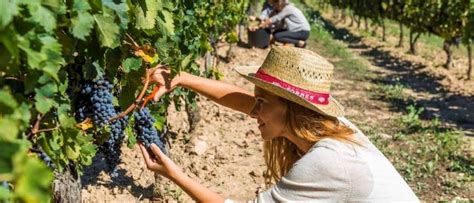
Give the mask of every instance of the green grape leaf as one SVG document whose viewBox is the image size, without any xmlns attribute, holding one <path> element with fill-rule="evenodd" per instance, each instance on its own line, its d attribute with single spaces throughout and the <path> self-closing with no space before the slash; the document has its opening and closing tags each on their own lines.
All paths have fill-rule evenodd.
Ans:
<svg viewBox="0 0 474 203">
<path fill-rule="evenodd" d="M 47 141 L 49 145 L 48 145 L 53 151 L 57 151 L 61 149 L 61 147 L 63 144 L 63 136 L 60 135 L 57 131 L 53 131 L 52 137 L 48 137 Z"/>
<path fill-rule="evenodd" d="M 65 8 L 64 1 L 62 0 L 43 0 L 41 1 L 42 5 L 49 7 L 53 11 L 56 13 L 60 14 L 64 14 L 65 10 L 66 6 Z"/>
<path fill-rule="evenodd" d="M 38 158 L 33 158 L 27 155 L 27 149 L 23 150 L 19 153 L 17 153 L 14 159 L 14 166 L 15 174 L 18 175 L 17 180 L 15 182 L 15 194 L 19 196 L 23 201 L 28 202 L 50 202 L 51 185 L 50 184 L 53 179 L 53 176 L 49 168 L 42 162 Z"/>
<path fill-rule="evenodd" d="M 8 89 L 4 88 L 5 89 L 0 90 L 0 112 L 3 114 L 11 113 L 18 105 L 14 97 L 13 97 Z"/>
<path fill-rule="evenodd" d="M 15 154 L 19 151 L 21 147 L 20 144 L 15 141 L 5 141 L 0 139 L 0 148 L 2 149 L 2 153 L 0 153 L 0 175 L 1 173 L 3 177 L 4 175 L 2 174 L 7 174 L 12 173 L 14 169 L 13 166 L 13 158 Z M 4 179 L 8 179 L 10 178 L 6 178 Z"/>
<path fill-rule="evenodd" d="M 75 11 L 79 13 L 86 11 L 89 11 L 91 8 L 88 2 L 89 1 L 74 1 L 73 6 L 73 11 Z"/>
<path fill-rule="evenodd" d="M 156 127 L 158 131 L 162 131 L 164 127 L 166 122 L 166 118 L 164 116 L 160 115 L 153 115 L 153 116 L 156 120 L 155 124 L 154 122 L 154 127 Z"/>
<path fill-rule="evenodd" d="M 39 4 L 32 3 L 28 5 L 28 9 L 31 15 L 31 19 L 32 21 L 37 23 L 43 27 L 47 32 L 52 32 L 56 27 L 56 18 L 55 14 L 48 9 L 44 7 Z"/>
<path fill-rule="evenodd" d="M 83 68 L 83 75 L 84 79 L 88 80 L 92 80 L 100 77 L 104 74 L 102 69 L 97 62 L 92 62 L 94 63 L 84 65 Z"/>
<path fill-rule="evenodd" d="M 135 93 L 138 89 L 138 85 L 141 85 L 138 83 L 132 82 L 132 80 L 130 80 L 126 85 L 122 87 L 122 91 L 119 98 L 119 102 L 120 106 L 122 109 L 126 109 L 129 105 L 135 101 Z"/>
<path fill-rule="evenodd" d="M 142 64 L 142 59 L 138 58 L 128 58 L 123 61 L 122 66 L 125 73 L 129 73 L 132 70 L 139 70 Z"/>
<path fill-rule="evenodd" d="M 43 36 L 39 38 L 42 44 L 41 50 L 39 52 L 31 48 L 30 42 L 30 38 L 35 33 L 29 33 L 24 37 L 19 37 L 19 47 L 26 53 L 28 65 L 33 69 L 38 69 L 43 71 L 51 77 L 57 81 L 59 81 L 57 73 L 61 67 L 65 62 L 62 56 L 61 50 L 61 46 L 56 39 L 50 36 Z"/>
<path fill-rule="evenodd" d="M 86 37 L 89 36 L 90 33 L 94 25 L 94 20 L 91 14 L 87 12 L 81 12 L 75 17 L 71 20 L 72 26 L 72 31 L 73 36 L 82 40 L 86 41 Z"/>
<path fill-rule="evenodd" d="M 41 48 L 41 53 L 44 53 L 47 57 L 43 67 L 43 71 L 58 82 L 59 82 L 58 73 L 58 72 L 61 67 L 65 62 L 63 58 L 62 57 L 61 48 L 61 44 L 58 43 L 57 39 L 54 38 L 50 36 L 44 36 L 46 37 L 41 37 L 40 40 L 41 41 L 43 45 Z"/>
<path fill-rule="evenodd" d="M 120 20 L 120 27 L 123 29 L 127 29 L 128 24 L 129 22 L 129 18 L 128 13 L 129 9 L 128 4 L 127 4 L 124 2 L 117 4 L 112 0 L 103 0 L 102 2 L 104 6 L 105 6 L 115 11 Z"/>
<path fill-rule="evenodd" d="M 31 114 L 29 110 L 30 107 L 29 106 L 27 103 L 23 103 L 18 107 L 16 108 L 14 113 L 11 116 L 11 118 L 15 119 L 24 123 L 24 124 L 28 124 L 31 118 Z"/>
<path fill-rule="evenodd" d="M 0 129 L 3 129 L 1 130 L 0 131 L 0 140 L 12 140 L 16 138 L 19 132 L 19 124 L 17 120 L 11 119 L 7 117 L 1 117 L 0 120 Z"/>
<path fill-rule="evenodd" d="M 175 30 L 173 19 L 172 13 L 169 12 L 165 10 L 164 9 L 161 13 L 164 17 L 164 19 L 162 19 L 158 18 L 158 22 L 160 22 L 160 26 L 162 26 L 166 31 L 170 35 L 174 35 L 174 28 Z"/>
<path fill-rule="evenodd" d="M 17 1 L 15 0 L 4 0 L 3 2 L 2 0 L 2 4 L 0 7 L 0 30 L 4 28 L 12 21 L 14 16 L 16 16 L 18 13 L 18 8 Z"/>
<path fill-rule="evenodd" d="M 24 37 L 19 37 L 19 48 L 23 50 L 26 54 L 27 58 L 27 62 L 29 66 L 33 69 L 40 69 L 41 65 L 40 63 L 46 59 L 47 57 L 45 54 L 34 50 L 30 48 L 30 41 L 26 36 Z"/>
<path fill-rule="evenodd" d="M 67 104 L 63 104 L 58 107 L 57 111 L 59 123 L 60 123 L 61 127 L 72 128 L 74 127 L 75 123 L 75 122 L 74 118 L 69 115 L 70 107 L 71 106 Z"/>
<path fill-rule="evenodd" d="M 161 1 L 157 0 L 145 0 L 145 5 L 143 6 L 138 5 L 135 7 L 136 21 L 136 27 L 139 29 L 153 29 L 155 26 L 156 19 L 158 14 L 158 10 L 161 10 Z"/>
<path fill-rule="evenodd" d="M 126 134 L 128 139 L 127 140 L 127 147 L 131 149 L 133 149 L 133 147 L 137 142 L 136 137 L 134 133 L 132 128 L 131 127 L 127 127 L 125 130 L 125 134 Z"/>
<path fill-rule="evenodd" d="M 13 61 L 14 60 L 16 61 L 14 62 L 19 62 L 19 50 L 16 37 L 18 33 L 13 29 L 7 29 L 6 31 L 1 33 L 0 36 L 0 43 L 2 43 L 11 55 Z"/>
<path fill-rule="evenodd" d="M 54 94 L 58 91 L 57 86 L 53 83 L 49 83 L 40 88 L 35 89 L 36 94 L 35 97 L 35 106 L 38 111 L 39 112 L 44 114 L 50 110 L 53 106 L 57 104 L 55 100 L 53 98 Z"/>
<path fill-rule="evenodd" d="M 69 145 L 65 146 L 65 148 L 66 154 L 68 158 L 74 161 L 77 160 L 77 159 L 80 155 L 80 148 L 78 147 L 73 147 Z"/>
<path fill-rule="evenodd" d="M 194 54 L 190 54 L 186 56 L 181 62 L 181 68 L 183 69 L 187 68 L 192 61 L 191 62 L 193 55 Z"/>
<path fill-rule="evenodd" d="M 0 187 L 0 199 L 5 200 L 9 199 L 13 197 L 13 195 L 9 190 L 9 189 L 2 187 Z"/>
<path fill-rule="evenodd" d="M 93 16 L 93 17 L 97 25 L 96 29 L 98 33 L 101 46 L 105 47 L 114 48 L 118 46 L 119 44 L 119 27 L 114 21 L 114 17 L 112 16 L 106 16 L 97 14 Z"/>
</svg>

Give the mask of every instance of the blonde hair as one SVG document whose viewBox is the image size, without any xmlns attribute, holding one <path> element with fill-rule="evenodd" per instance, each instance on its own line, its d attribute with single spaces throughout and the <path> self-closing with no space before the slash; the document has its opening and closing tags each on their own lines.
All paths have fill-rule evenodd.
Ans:
<svg viewBox="0 0 474 203">
<path fill-rule="evenodd" d="M 286 119 L 287 126 L 292 133 L 298 137 L 303 139 L 313 144 L 324 138 L 331 138 L 350 143 L 359 144 L 354 137 L 354 131 L 350 128 L 342 124 L 335 118 L 327 116 L 311 110 L 288 100 L 281 98 L 286 101 L 287 106 Z M 265 176 L 265 180 L 266 184 L 270 184 L 279 180 L 288 172 L 294 163 L 304 155 L 304 152 L 300 151 L 297 146 L 284 137 L 279 137 L 274 139 L 264 142 L 264 158 L 267 165 L 267 170 Z"/>
</svg>

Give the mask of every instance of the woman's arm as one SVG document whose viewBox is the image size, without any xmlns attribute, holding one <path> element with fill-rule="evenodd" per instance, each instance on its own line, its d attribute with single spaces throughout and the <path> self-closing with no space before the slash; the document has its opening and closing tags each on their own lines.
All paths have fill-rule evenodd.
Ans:
<svg viewBox="0 0 474 203">
<path fill-rule="evenodd" d="M 181 169 L 170 159 L 165 155 L 162 152 L 155 144 L 151 144 L 150 148 L 155 158 L 152 158 L 144 146 L 141 144 L 139 145 L 143 155 L 148 169 L 155 172 L 168 178 L 174 182 L 180 187 L 197 202 L 224 202 L 225 198 L 203 186 L 183 173 Z"/>
<path fill-rule="evenodd" d="M 193 75 L 186 72 L 182 72 L 171 81 L 171 76 L 169 70 L 159 68 L 152 71 L 152 80 L 156 82 L 161 86 L 155 98 L 156 101 L 165 93 L 171 91 L 176 86 L 181 86 L 192 90 L 205 96 L 215 102 L 219 104 L 244 113 L 249 114 L 254 104 L 254 97 L 252 93 L 242 88 L 220 81 L 208 79 Z"/>
</svg>

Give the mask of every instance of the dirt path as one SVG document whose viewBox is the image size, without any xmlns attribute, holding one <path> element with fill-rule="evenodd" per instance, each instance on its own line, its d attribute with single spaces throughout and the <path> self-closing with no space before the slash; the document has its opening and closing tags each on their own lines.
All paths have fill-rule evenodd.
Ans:
<svg viewBox="0 0 474 203">
<path fill-rule="evenodd" d="M 393 85 L 400 84 L 404 86 L 405 92 L 408 98 L 404 100 L 392 100 L 390 104 L 391 109 L 397 111 L 404 111 L 409 104 L 415 104 L 424 108 L 423 119 L 430 119 L 439 117 L 442 122 L 461 129 L 469 136 L 474 136 L 474 80 L 468 81 L 460 76 L 467 67 L 465 59 L 459 59 L 457 63 L 461 65 L 453 67 L 454 70 L 447 70 L 438 66 L 444 61 L 444 52 L 440 52 L 431 60 L 425 59 L 421 57 L 408 54 L 402 49 L 393 47 L 389 42 L 385 42 L 372 38 L 367 38 L 361 37 L 356 28 L 352 28 L 347 25 L 330 19 L 329 14 L 324 16 L 326 20 L 326 27 L 334 33 L 334 37 L 345 42 L 349 50 L 354 53 L 367 59 L 374 68 L 372 71 L 377 74 L 377 79 L 370 82 L 386 85 Z M 418 48 L 421 52 L 426 51 L 423 44 L 419 43 Z M 390 40 L 395 41 L 398 39 L 389 39 Z"/>
</svg>

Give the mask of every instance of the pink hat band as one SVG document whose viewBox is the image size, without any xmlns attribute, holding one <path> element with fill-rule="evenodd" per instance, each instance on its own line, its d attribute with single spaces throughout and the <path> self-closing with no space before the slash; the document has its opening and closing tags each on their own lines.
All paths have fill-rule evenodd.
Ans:
<svg viewBox="0 0 474 203">
<path fill-rule="evenodd" d="M 259 69 L 256 73 L 255 77 L 259 79 L 269 83 L 280 87 L 306 100 L 314 104 L 323 105 L 325 105 L 329 104 L 329 100 L 330 94 L 328 93 L 321 93 L 303 89 L 290 84 L 283 81 L 275 77 L 264 72 L 263 70 Z"/>
</svg>

